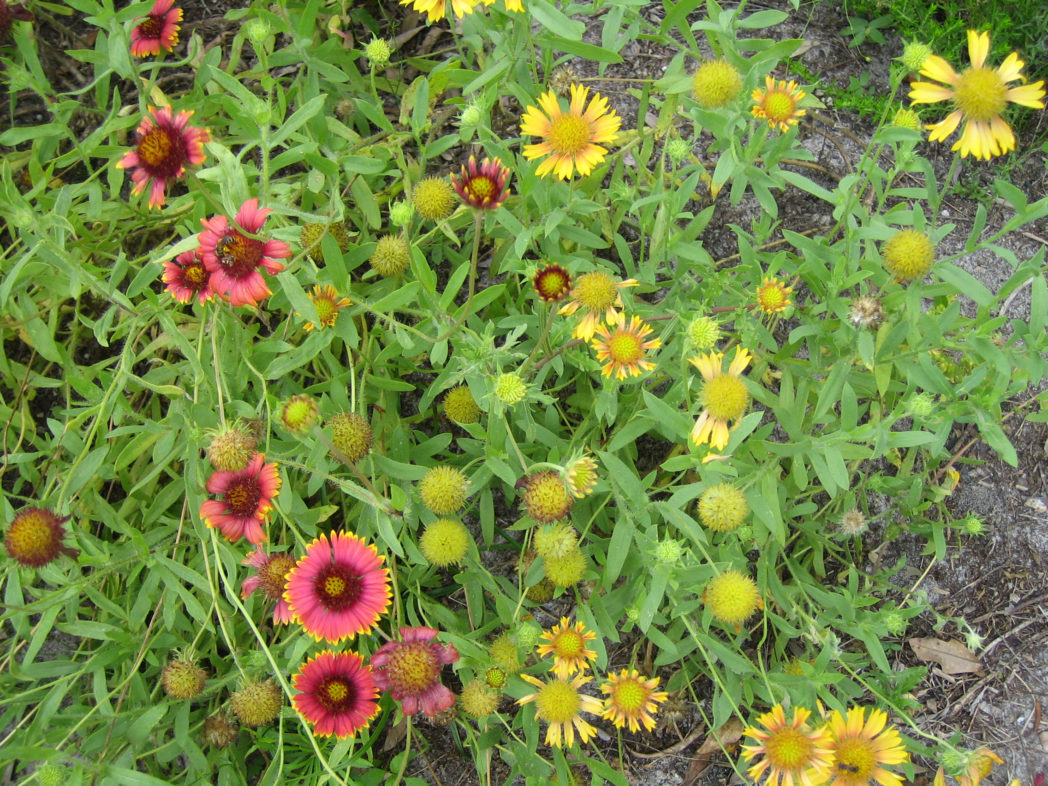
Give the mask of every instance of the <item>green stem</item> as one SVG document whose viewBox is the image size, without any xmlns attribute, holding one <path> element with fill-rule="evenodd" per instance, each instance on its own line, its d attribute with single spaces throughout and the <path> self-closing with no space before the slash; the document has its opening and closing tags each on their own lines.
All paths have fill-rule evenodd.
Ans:
<svg viewBox="0 0 1048 786">
<path fill-rule="evenodd" d="M 540 336 L 536 342 L 531 352 L 518 371 L 518 375 L 523 376 L 534 360 L 549 335 L 554 319 L 557 313 L 555 309 L 547 306 L 548 310 L 547 318 Z"/>
<path fill-rule="evenodd" d="M 410 757 L 410 753 L 412 738 L 412 716 L 405 716 L 406 729 L 405 738 L 405 747 L 400 768 L 391 786 L 398 786 L 402 781 L 407 768 L 408 761 Z"/>
</svg>

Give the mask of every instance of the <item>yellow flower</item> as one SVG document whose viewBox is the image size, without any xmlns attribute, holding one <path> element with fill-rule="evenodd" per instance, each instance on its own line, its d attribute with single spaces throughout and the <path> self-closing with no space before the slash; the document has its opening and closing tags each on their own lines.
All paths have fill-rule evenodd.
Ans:
<svg viewBox="0 0 1048 786">
<path fill-rule="evenodd" d="M 777 278 L 764 278 L 762 284 L 757 287 L 756 294 L 757 305 L 766 315 L 781 312 L 793 304 L 789 297 L 793 290 L 792 287 L 788 287 Z"/>
<path fill-rule="evenodd" d="M 708 442 L 716 450 L 722 450 L 729 442 L 729 424 L 741 418 L 749 403 L 749 394 L 740 375 L 749 363 L 752 357 L 746 349 L 737 346 L 735 356 L 727 372 L 722 371 L 723 353 L 711 353 L 690 358 L 690 362 L 697 367 L 706 381 L 700 397 L 703 409 L 691 432 L 691 439 L 697 446 Z"/>
<path fill-rule="evenodd" d="M 605 364 L 602 369 L 602 375 L 609 377 L 614 374 L 618 379 L 624 379 L 628 376 L 638 376 L 643 371 L 653 368 L 655 364 L 645 359 L 645 352 L 650 349 L 656 349 L 661 346 L 661 340 L 657 338 L 645 341 L 645 337 L 653 332 L 651 327 L 641 321 L 639 317 L 633 316 L 627 329 L 624 314 L 618 313 L 615 320 L 597 328 L 595 333 L 602 338 L 593 338 L 592 343 L 599 361 Z"/>
<path fill-rule="evenodd" d="M 429 23 L 438 21 L 446 16 L 446 0 L 400 0 L 400 5 L 412 5 L 415 11 L 427 14 Z M 478 0 L 452 0 L 452 9 L 456 17 L 461 18 L 465 15 L 473 13 L 474 8 Z"/>
<path fill-rule="evenodd" d="M 930 269 L 934 261 L 935 246 L 928 234 L 914 229 L 905 229 L 899 231 L 883 244 L 881 250 L 886 269 L 900 281 L 908 282 L 923 278 Z"/>
<path fill-rule="evenodd" d="M 520 126 L 521 133 L 544 138 L 542 143 L 524 145 L 523 154 L 527 160 L 548 156 L 538 167 L 537 173 L 541 178 L 553 171 L 562 181 L 571 178 L 576 168 L 582 176 L 588 175 L 596 164 L 600 163 L 608 151 L 598 143 L 615 142 L 621 120 L 609 106 L 607 99 L 595 93 L 589 105 L 585 107 L 588 88 L 573 83 L 570 88 L 571 98 L 568 112 L 564 113 L 554 92 L 548 91 L 538 98 L 539 107 L 527 107 Z"/>
<path fill-rule="evenodd" d="M 616 307 L 623 308 L 623 302 L 619 290 L 625 287 L 637 286 L 638 282 L 634 279 L 628 279 L 618 283 L 605 273 L 596 271 L 581 275 L 576 281 L 571 291 L 572 299 L 557 312 L 562 315 L 572 315 L 581 307 L 585 314 L 573 330 L 572 337 L 586 341 L 591 340 L 601 319 L 610 324 L 617 321 Z"/>
<path fill-rule="evenodd" d="M 655 720 L 653 716 L 657 711 L 658 704 L 667 700 L 668 694 L 663 691 L 656 691 L 660 680 L 656 677 L 646 679 L 635 669 L 624 669 L 617 675 L 610 673 L 601 688 L 602 692 L 608 694 L 605 699 L 602 717 L 611 720 L 616 729 L 628 724 L 630 731 L 638 732 L 641 724 L 650 732 L 655 728 Z"/>
<path fill-rule="evenodd" d="M 590 676 L 576 675 L 573 680 L 557 679 L 547 683 L 527 674 L 522 674 L 521 678 L 538 688 L 538 692 L 520 698 L 517 702 L 520 706 L 534 701 L 536 708 L 536 717 L 549 723 L 545 740 L 546 744 L 561 747 L 565 742 L 569 747 L 574 745 L 576 729 L 582 743 L 586 742 L 596 734 L 596 729 L 581 717 L 582 712 L 598 715 L 602 712 L 602 703 L 595 697 L 579 693 L 579 688 L 591 680 Z"/>
<path fill-rule="evenodd" d="M 766 86 L 764 90 L 758 88 L 751 94 L 754 105 L 751 111 L 754 117 L 765 119 L 771 128 L 778 127 L 781 132 L 786 132 L 790 126 L 798 124 L 798 118 L 806 114 L 806 110 L 798 107 L 798 103 L 806 96 L 805 92 L 800 90 L 796 82 L 776 81 L 770 76 L 766 76 Z"/>
<path fill-rule="evenodd" d="M 1003 764 L 1003 760 L 988 748 L 983 747 L 970 753 L 966 772 L 959 777 L 960 786 L 978 786 L 981 782 L 990 772 L 994 763 Z"/>
<path fill-rule="evenodd" d="M 334 325 L 340 310 L 345 307 L 351 305 L 351 301 L 347 298 L 340 298 L 336 289 L 328 284 L 323 286 L 314 286 L 309 298 L 313 303 L 317 312 L 319 323 L 306 322 L 304 328 L 307 332 L 317 328 L 330 327 Z"/>
<path fill-rule="evenodd" d="M 759 717 L 758 722 L 764 729 L 751 726 L 743 733 L 757 740 L 757 745 L 744 745 L 742 757 L 747 761 L 761 757 L 747 772 L 755 780 L 767 771 L 767 786 L 777 786 L 781 782 L 785 786 L 819 786 L 827 781 L 832 774 L 832 742 L 829 732 L 825 727 L 814 730 L 805 723 L 811 713 L 806 708 L 794 707 L 792 720 L 787 722 L 782 706 L 777 704 L 767 713 Z"/>
<path fill-rule="evenodd" d="M 554 664 L 550 670 L 561 679 L 568 679 L 576 672 L 583 672 L 597 656 L 596 652 L 587 648 L 586 643 L 596 639 L 596 633 L 587 629 L 581 621 L 577 621 L 573 627 L 567 617 L 562 617 L 559 624 L 542 634 L 540 638 L 548 642 L 538 647 L 536 651 L 540 657 L 552 654 L 554 658 Z"/>
<path fill-rule="evenodd" d="M 920 70 L 921 74 L 944 84 L 917 82 L 912 84 L 909 96 L 912 103 L 932 103 L 951 100 L 955 109 L 941 121 L 928 126 L 931 141 L 943 141 L 953 133 L 963 118 L 966 122 L 960 138 L 950 149 L 960 152 L 962 158 L 970 154 L 979 159 L 988 159 L 1015 149 L 1015 137 L 1010 127 L 1000 115 L 1010 102 L 1037 109 L 1044 109 L 1044 80 L 1008 88 L 1008 82 L 1025 79 L 1021 71 L 1025 65 L 1016 52 L 1011 53 L 997 69 L 988 68 L 985 63 L 990 47 L 990 35 L 969 30 L 967 34 L 971 67 L 959 74 L 942 58 L 936 55 L 928 56 Z"/>
<path fill-rule="evenodd" d="M 742 87 L 742 76 L 735 66 L 723 60 L 712 60 L 703 63 L 692 77 L 692 94 L 698 103 L 708 109 L 715 109 L 727 106 L 737 98 Z"/>
<path fill-rule="evenodd" d="M 835 759 L 834 776 L 831 786 L 863 786 L 873 780 L 882 786 L 901 786 L 903 778 L 882 766 L 904 763 L 909 757 L 898 732 L 892 725 L 886 728 L 887 714 L 880 709 L 871 709 L 869 719 L 865 719 L 865 710 L 860 707 L 850 707 L 846 718 L 837 710 L 831 714 L 829 724 Z"/>
</svg>

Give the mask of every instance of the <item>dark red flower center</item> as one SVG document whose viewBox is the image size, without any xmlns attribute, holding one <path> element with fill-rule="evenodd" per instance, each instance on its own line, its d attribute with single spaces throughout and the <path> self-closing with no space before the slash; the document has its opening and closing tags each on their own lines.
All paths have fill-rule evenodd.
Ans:
<svg viewBox="0 0 1048 786">
<path fill-rule="evenodd" d="M 209 274 L 203 264 L 198 262 L 194 262 L 184 268 L 183 275 L 184 281 L 190 288 L 197 289 L 203 289 L 208 283 Z"/>
<path fill-rule="evenodd" d="M 262 261 L 264 244 L 262 241 L 247 237 L 235 230 L 229 230 L 216 245 L 215 253 L 220 263 L 226 267 L 229 275 L 235 278 L 243 278 L 255 271 Z"/>
<path fill-rule="evenodd" d="M 164 16 L 158 15 L 149 15 L 138 25 L 138 29 L 142 38 L 156 39 L 160 40 L 164 25 Z"/>
<path fill-rule="evenodd" d="M 278 600 L 282 597 L 285 587 L 287 573 L 295 566 L 296 562 L 292 557 L 286 554 L 278 554 L 269 558 L 265 564 L 259 569 L 258 574 L 260 580 L 259 586 L 267 597 Z"/>
<path fill-rule="evenodd" d="M 38 567 L 47 564 L 57 557 L 60 550 L 62 533 L 58 520 L 46 510 L 30 509 L 19 514 L 13 522 L 4 541 L 10 555 L 23 565 Z"/>
<path fill-rule="evenodd" d="M 314 694 L 317 700 L 324 708 L 333 713 L 346 712 L 354 707 L 358 693 L 356 684 L 351 680 L 338 676 L 329 676 L 320 683 Z"/>
<path fill-rule="evenodd" d="M 257 479 L 252 477 L 242 477 L 235 480 L 225 494 L 225 500 L 232 516 L 240 518 L 254 517 L 262 496 L 260 484 Z"/>
<path fill-rule="evenodd" d="M 178 175 L 188 159 L 186 145 L 176 129 L 155 126 L 140 137 L 137 150 L 140 161 L 154 177 L 167 178 Z"/>
<path fill-rule="evenodd" d="M 340 612 L 350 608 L 357 604 L 363 593 L 363 583 L 361 577 L 343 565 L 334 564 L 324 567 L 318 574 L 315 581 L 315 587 L 319 601 L 327 609 L 334 612 Z"/>
<path fill-rule="evenodd" d="M 440 664 L 432 646 L 424 642 L 401 642 L 392 652 L 386 666 L 386 673 L 391 685 L 398 693 L 406 695 L 418 695 L 430 689 L 439 678 Z"/>
</svg>

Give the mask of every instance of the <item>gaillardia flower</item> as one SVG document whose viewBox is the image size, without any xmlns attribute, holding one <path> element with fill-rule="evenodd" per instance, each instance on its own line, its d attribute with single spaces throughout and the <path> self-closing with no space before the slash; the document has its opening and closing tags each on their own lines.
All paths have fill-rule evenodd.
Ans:
<svg viewBox="0 0 1048 786">
<path fill-rule="evenodd" d="M 445 18 L 447 0 L 400 0 L 400 5 L 412 5 L 413 10 L 427 14 L 428 22 L 432 23 Z M 456 17 L 461 18 L 466 15 L 472 13 L 478 0 L 451 0 L 452 9 Z"/>
<path fill-rule="evenodd" d="M 376 241 L 376 247 L 369 260 L 371 267 L 380 275 L 384 277 L 394 277 L 403 273 L 409 268 L 411 259 L 411 248 L 407 241 L 399 235 L 385 235 Z"/>
<path fill-rule="evenodd" d="M 702 64 L 697 70 L 692 79 L 692 94 L 698 103 L 708 109 L 719 109 L 732 103 L 738 96 L 742 87 L 742 77 L 737 68 L 724 60 L 711 60 Z"/>
<path fill-rule="evenodd" d="M 565 473 L 568 483 L 569 490 L 574 497 L 583 498 L 589 495 L 596 485 L 598 465 L 590 455 L 582 455 L 568 463 L 565 467 Z"/>
<path fill-rule="evenodd" d="M 133 195 L 139 195 L 152 180 L 148 208 L 159 208 L 165 204 L 165 192 L 168 181 L 184 177 L 187 164 L 199 165 L 204 159 L 203 145 L 210 140 L 209 132 L 205 129 L 189 126 L 188 122 L 192 115 L 193 111 L 183 111 L 173 114 L 170 107 L 155 108 L 151 107 L 136 131 L 137 141 L 135 149 L 125 154 L 116 165 L 119 169 L 132 168 Z"/>
<path fill-rule="evenodd" d="M 275 602 L 273 617 L 274 624 L 289 624 L 293 618 L 289 605 L 283 596 L 287 575 L 296 563 L 294 557 L 286 553 L 278 553 L 267 555 L 263 549 L 256 547 L 255 551 L 248 555 L 241 563 L 257 568 L 257 574 L 247 578 L 242 582 L 241 597 L 246 600 L 255 590 L 260 590 L 265 597 Z"/>
<path fill-rule="evenodd" d="M 559 314 L 570 316 L 581 308 L 585 312 L 572 332 L 572 338 L 582 339 L 587 342 L 591 340 L 601 320 L 609 324 L 617 323 L 618 313 L 615 309 L 624 307 L 619 289 L 638 285 L 637 279 L 629 279 L 616 283 L 608 274 L 595 270 L 579 277 L 571 291 L 572 300 L 559 309 Z"/>
<path fill-rule="evenodd" d="M 268 539 L 262 526 L 273 507 L 272 501 L 277 495 L 281 482 L 276 463 L 264 464 L 264 455 L 256 453 L 245 468 L 235 471 L 216 470 L 207 481 L 206 488 L 209 493 L 222 496 L 217 500 L 207 500 L 201 504 L 200 516 L 209 527 L 220 529 L 227 539 L 234 542 L 243 536 L 251 543 L 257 545 Z"/>
<path fill-rule="evenodd" d="M 171 296 L 179 303 L 188 303 L 195 295 L 201 305 L 215 297 L 209 286 L 210 274 L 204 265 L 199 248 L 180 253 L 175 259 L 165 262 L 162 278 Z"/>
<path fill-rule="evenodd" d="M 341 297 L 335 288 L 329 284 L 322 286 L 314 286 L 312 292 L 309 296 L 317 312 L 319 323 L 307 322 L 304 326 L 305 331 L 310 331 L 316 328 L 330 327 L 334 325 L 340 310 L 352 304 L 348 298 Z"/>
<path fill-rule="evenodd" d="M 543 302 L 558 302 L 568 296 L 571 290 L 571 277 L 566 269 L 556 264 L 551 264 L 541 268 L 535 273 L 532 282 L 537 295 Z"/>
<path fill-rule="evenodd" d="M 962 158 L 970 154 L 979 159 L 989 159 L 1015 149 L 1015 138 L 1009 124 L 1000 116 L 1009 102 L 1037 109 L 1044 109 L 1044 81 L 1008 87 L 1008 83 L 1018 80 L 1024 81 L 1022 70 L 1025 65 L 1016 52 L 1011 53 L 996 70 L 985 65 L 990 46 L 990 34 L 968 30 L 967 37 L 971 67 L 959 74 L 942 58 L 936 55 L 928 56 L 920 70 L 921 74 L 944 84 L 918 82 L 912 83 L 909 98 L 913 104 L 953 101 L 954 110 L 941 121 L 928 126 L 931 141 L 943 141 L 953 133 L 962 120 L 966 122 L 960 138 L 950 149 L 960 152 Z"/>
<path fill-rule="evenodd" d="M 389 691 L 394 700 L 400 701 L 404 715 L 414 715 L 420 711 L 427 717 L 432 717 L 455 705 L 455 695 L 439 681 L 442 665 L 456 662 L 460 658 L 457 649 L 451 644 L 437 644 L 434 640 L 439 631 L 426 627 L 400 627 L 401 640 L 389 642 L 380 647 L 371 658 L 375 682 L 380 689 Z"/>
<path fill-rule="evenodd" d="M 826 727 L 813 730 L 806 722 L 811 714 L 809 710 L 794 706 L 792 720 L 787 723 L 783 707 L 778 703 L 767 713 L 757 719 L 763 729 L 752 726 L 745 729 L 744 734 L 755 739 L 758 744 L 742 746 L 742 757 L 747 761 L 759 758 L 747 772 L 756 781 L 767 771 L 766 786 L 820 786 L 832 776 L 833 746 L 829 731 Z"/>
<path fill-rule="evenodd" d="M 563 180 L 570 179 L 576 170 L 583 176 L 588 175 L 604 158 L 608 151 L 601 144 L 615 141 L 622 120 L 609 107 L 608 100 L 595 93 L 589 105 L 585 106 L 589 88 L 574 84 L 570 86 L 571 98 L 568 112 L 564 114 L 554 91 L 548 91 L 538 98 L 539 107 L 527 107 L 520 126 L 521 133 L 544 138 L 542 143 L 524 145 L 523 156 L 529 160 L 547 156 L 535 171 L 542 178 L 552 172 Z"/>
<path fill-rule="evenodd" d="M 283 426 L 289 431 L 295 434 L 304 434 L 313 426 L 319 414 L 318 404 L 313 397 L 305 394 L 297 394 L 290 397 L 281 407 L 280 415 Z"/>
<path fill-rule="evenodd" d="M 749 512 L 749 506 L 743 492 L 730 483 L 724 482 L 709 487 L 702 493 L 698 506 L 700 520 L 707 528 L 720 532 L 726 532 L 734 530 L 741 526 Z"/>
<path fill-rule="evenodd" d="M 179 23 L 183 18 L 183 10 L 174 6 L 174 0 L 156 0 L 150 12 L 132 29 L 130 53 L 138 57 L 161 54 L 161 50 L 171 51 L 178 42 Z"/>
<path fill-rule="evenodd" d="M 638 732 L 642 724 L 647 731 L 652 731 L 656 725 L 654 717 L 659 704 L 667 700 L 668 696 L 666 692 L 656 690 L 660 680 L 656 677 L 646 679 L 635 669 L 624 669 L 618 674 L 609 674 L 601 689 L 606 695 L 602 717 L 611 721 L 617 729 L 627 725 L 630 731 Z"/>
<path fill-rule="evenodd" d="M 4 539 L 4 544 L 10 556 L 25 567 L 38 568 L 51 562 L 63 553 L 75 557 L 78 551 L 62 544 L 62 540 L 65 535 L 63 525 L 70 517 L 59 517 L 48 510 L 36 507 L 30 507 L 21 509 L 12 521 Z"/>
<path fill-rule="evenodd" d="M 762 283 L 756 289 L 756 300 L 758 308 L 765 314 L 773 314 L 782 312 L 792 304 L 789 296 L 793 290 L 777 278 L 764 278 Z"/>
<path fill-rule="evenodd" d="M 970 752 L 967 756 L 966 770 L 958 779 L 961 786 L 980 786 L 983 779 L 989 775 L 994 764 L 1003 764 L 1004 762 L 999 756 L 990 749 L 985 746 Z"/>
<path fill-rule="evenodd" d="M 523 489 L 522 502 L 526 511 L 532 518 L 541 523 L 548 523 L 556 521 L 567 515 L 575 500 L 562 477 L 556 472 L 549 470 L 542 470 L 528 475 L 517 482 L 517 487 Z"/>
<path fill-rule="evenodd" d="M 785 133 L 791 125 L 797 125 L 800 117 L 806 114 L 806 110 L 798 107 L 799 102 L 805 97 L 806 93 L 800 90 L 796 81 L 776 81 L 770 76 L 766 76 L 766 86 L 764 90 L 757 88 L 752 93 L 753 106 L 752 113 L 754 117 L 766 120 L 771 128 L 776 128 Z"/>
<path fill-rule="evenodd" d="M 355 534 L 340 531 L 321 535 L 308 546 L 305 554 L 287 574 L 284 596 L 295 619 L 310 636 L 333 643 L 370 631 L 389 607 L 391 595 L 388 570 L 383 567 L 384 558 L 378 554 L 377 549 Z"/>
<path fill-rule="evenodd" d="M 313 725 L 315 734 L 319 736 L 350 737 L 367 727 L 378 711 L 378 690 L 370 667 L 364 664 L 363 658 L 356 653 L 327 651 L 319 654 L 301 666 L 293 678 L 292 685 L 297 692 L 292 698 L 293 706 L 300 715 Z"/>
<path fill-rule="evenodd" d="M 865 719 L 865 710 L 860 707 L 850 707 L 846 718 L 838 711 L 833 711 L 829 720 L 829 725 L 835 762 L 831 786 L 865 786 L 873 781 L 883 786 L 901 786 L 903 778 L 882 766 L 901 764 L 909 758 L 898 731 L 892 725 L 886 728 L 887 716 L 885 712 L 875 708 L 871 709 L 869 719 Z"/>
<path fill-rule="evenodd" d="M 735 570 L 726 570 L 709 581 L 702 594 L 702 601 L 715 619 L 740 631 L 741 625 L 755 612 L 764 605 L 755 581 L 747 575 Z"/>
<path fill-rule="evenodd" d="M 212 290 L 235 306 L 256 305 L 271 294 L 259 268 L 273 275 L 283 270 L 285 266 L 276 260 L 292 256 L 289 244 L 279 240 L 264 240 L 254 236 L 260 232 L 271 209 L 258 207 L 258 199 L 252 198 L 243 203 L 232 224 L 224 215 L 202 220 L 204 229 L 199 235 L 202 258 L 211 275 L 210 284 Z"/>
<path fill-rule="evenodd" d="M 580 673 L 570 680 L 557 678 L 549 682 L 544 682 L 528 674 L 522 674 L 521 678 L 538 688 L 537 692 L 518 699 L 517 704 L 522 705 L 535 702 L 536 717 L 549 725 L 545 739 L 546 744 L 558 747 L 574 745 L 576 729 L 582 743 L 586 742 L 596 734 L 596 729 L 581 717 L 581 713 L 600 715 L 603 709 L 602 702 L 595 697 L 581 693 L 579 689 L 593 678 Z"/>
<path fill-rule="evenodd" d="M 661 347 L 661 340 L 657 338 L 644 340 L 654 330 L 634 314 L 627 328 L 624 313 L 618 312 L 614 321 L 596 328 L 596 335 L 591 342 L 596 352 L 597 360 L 603 363 L 602 376 L 614 376 L 619 379 L 624 379 L 630 376 L 639 376 L 642 372 L 654 368 L 654 363 L 646 359 L 646 351 Z"/>
<path fill-rule="evenodd" d="M 498 158 L 493 159 L 485 158 L 479 166 L 474 156 L 469 156 L 468 165 L 461 166 L 461 173 L 456 177 L 453 173 L 450 181 L 461 199 L 470 206 L 481 210 L 498 208 L 509 195 L 508 182 L 510 171 Z"/>
<path fill-rule="evenodd" d="M 882 245 L 881 251 L 885 267 L 895 278 L 902 282 L 911 282 L 923 278 L 934 264 L 935 245 L 927 233 L 912 228 L 900 230 Z"/>
<path fill-rule="evenodd" d="M 727 372 L 722 371 L 723 353 L 710 353 L 690 358 L 690 362 L 697 367 L 706 382 L 699 397 L 703 409 L 691 432 L 691 439 L 697 446 L 707 442 L 716 450 L 722 450 L 729 442 L 729 425 L 743 416 L 749 403 L 749 394 L 740 376 L 752 357 L 746 349 L 738 347 Z"/>
<path fill-rule="evenodd" d="M 596 633 L 587 629 L 582 621 L 577 621 L 573 627 L 568 617 L 562 617 L 559 624 L 554 626 L 548 631 L 543 632 L 540 638 L 547 642 L 537 647 L 537 654 L 541 657 L 553 655 L 554 663 L 550 670 L 559 678 L 568 679 L 576 672 L 584 672 L 597 656 L 596 652 L 587 648 L 587 642 L 596 640 Z"/>
</svg>

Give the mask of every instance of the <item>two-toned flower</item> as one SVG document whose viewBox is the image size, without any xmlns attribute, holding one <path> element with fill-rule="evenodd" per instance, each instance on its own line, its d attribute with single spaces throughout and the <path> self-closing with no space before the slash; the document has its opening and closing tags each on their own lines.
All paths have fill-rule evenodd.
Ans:
<svg viewBox="0 0 1048 786">
<path fill-rule="evenodd" d="M 179 23 L 184 18 L 182 9 L 174 6 L 174 0 L 156 0 L 148 15 L 140 19 L 132 30 L 130 51 L 132 55 L 139 57 L 158 55 L 163 51 L 171 51 L 178 42 Z"/>
<path fill-rule="evenodd" d="M 256 453 L 243 469 L 232 471 L 216 470 L 206 482 L 206 490 L 213 495 L 219 495 L 219 499 L 207 500 L 201 504 L 200 516 L 209 527 L 220 529 L 229 541 L 235 541 L 244 536 L 252 544 L 260 544 L 267 539 L 263 525 L 273 507 L 273 499 L 277 496 L 281 483 L 276 463 L 266 464 L 262 454 Z"/>
<path fill-rule="evenodd" d="M 371 658 L 375 681 L 380 689 L 389 691 L 394 700 L 398 700 L 405 715 L 413 715 L 421 711 L 426 717 L 432 717 L 455 705 L 455 696 L 440 680 L 441 671 L 444 665 L 456 662 L 460 658 L 457 649 L 451 643 L 441 644 L 434 641 L 439 631 L 426 627 L 400 627 L 401 640 L 388 642 L 378 649 Z"/>
<path fill-rule="evenodd" d="M 523 156 L 529 160 L 545 157 L 536 170 L 538 176 L 543 177 L 551 173 L 563 180 L 570 179 L 576 170 L 583 176 L 588 175 L 604 158 L 608 151 L 603 145 L 615 141 L 622 121 L 614 111 L 610 110 L 608 100 L 596 93 L 586 106 L 589 88 L 573 83 L 570 87 L 570 101 L 568 111 L 564 112 L 554 91 L 548 91 L 540 96 L 537 106 L 527 106 L 520 125 L 520 133 L 541 138 L 542 142 L 524 145 Z"/>
<path fill-rule="evenodd" d="M 137 140 L 135 148 L 124 155 L 117 164 L 117 168 L 130 168 L 133 183 L 132 194 L 139 195 L 151 184 L 148 208 L 158 208 L 164 205 L 166 188 L 169 181 L 185 177 L 187 164 L 197 165 L 204 161 L 203 144 L 211 140 L 208 130 L 188 125 L 193 111 L 180 111 L 175 114 L 170 107 L 150 108 L 141 122 L 136 132 Z"/>
<path fill-rule="evenodd" d="M 614 321 L 596 328 L 596 335 L 591 342 L 598 360 L 602 363 L 602 375 L 619 379 L 625 379 L 629 376 L 639 376 L 642 372 L 654 368 L 654 363 L 647 359 L 647 352 L 658 348 L 662 345 L 660 338 L 646 339 L 654 330 L 634 314 L 627 327 L 624 313 L 618 312 Z"/>
</svg>

